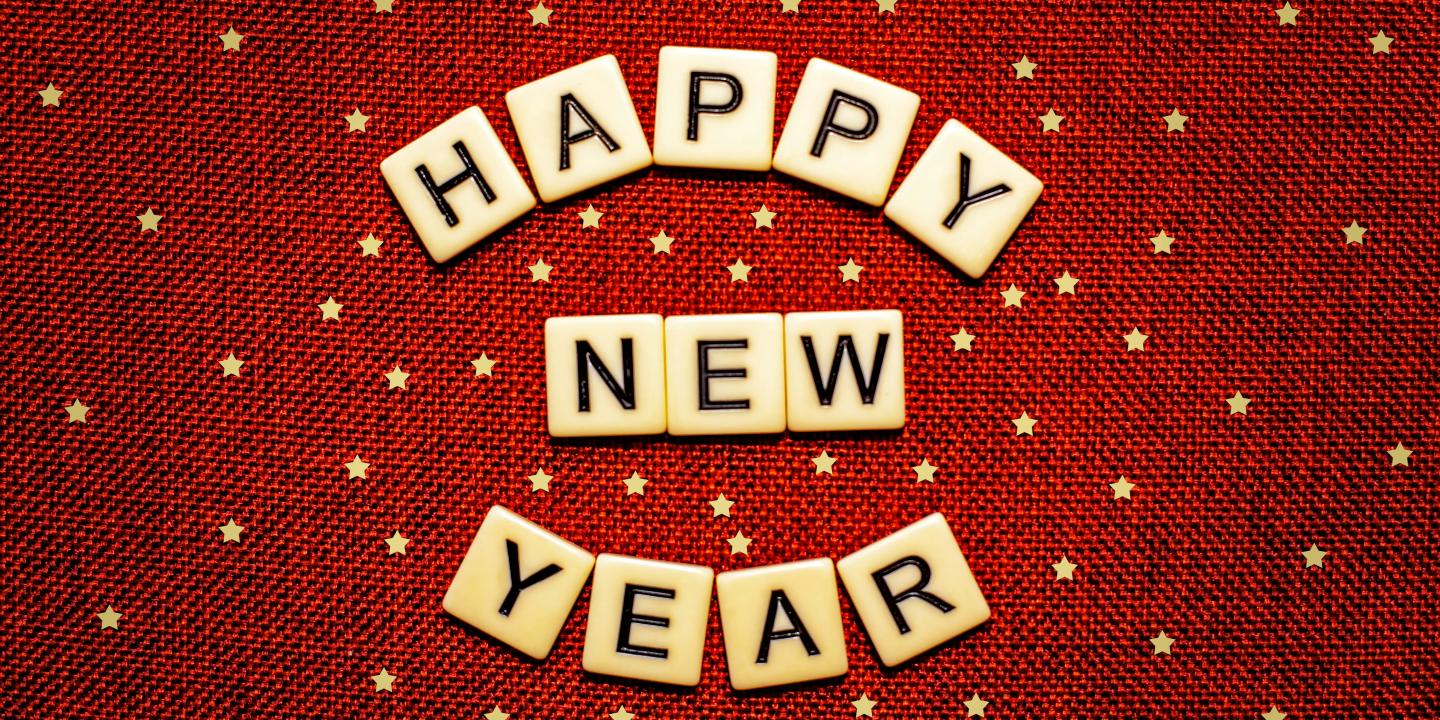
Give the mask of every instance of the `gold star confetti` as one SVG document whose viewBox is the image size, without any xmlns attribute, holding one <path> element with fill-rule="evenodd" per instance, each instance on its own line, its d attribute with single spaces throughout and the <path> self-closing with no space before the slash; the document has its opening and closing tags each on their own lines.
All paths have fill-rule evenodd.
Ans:
<svg viewBox="0 0 1440 720">
<path fill-rule="evenodd" d="M 727 499 L 722 493 L 714 500 L 707 502 L 712 508 L 712 517 L 731 517 L 730 511 L 735 502 Z"/>
<path fill-rule="evenodd" d="M 1297 17 L 1300 11 L 1292 7 L 1290 2 L 1285 2 L 1283 7 L 1274 10 L 1279 19 L 1279 26 L 1289 25 L 1293 26 L 1297 25 Z"/>
<path fill-rule="evenodd" d="M 752 538 L 746 538 L 738 529 L 735 536 L 726 540 L 730 546 L 732 555 L 739 554 L 746 554 L 748 557 L 748 548 L 752 541 Z"/>
<path fill-rule="evenodd" d="M 748 274 L 753 267 L 745 264 L 742 259 L 737 258 L 736 262 L 726 268 L 730 274 L 732 282 L 748 282 Z"/>
<path fill-rule="evenodd" d="M 53 83 L 48 83 L 45 89 L 37 91 L 42 99 L 42 107 L 51 106 L 60 107 L 60 102 L 63 91 L 56 89 Z"/>
<path fill-rule="evenodd" d="M 1189 117 L 1180 113 L 1177 108 L 1173 108 L 1171 113 L 1163 117 L 1167 126 L 1167 132 L 1185 131 L 1185 124 Z"/>
<path fill-rule="evenodd" d="M 1163 229 L 1157 236 L 1150 237 L 1150 241 L 1154 247 L 1153 254 L 1172 254 L 1171 246 L 1176 239 L 1167 235 Z"/>
<path fill-rule="evenodd" d="M 361 478 L 362 479 L 368 479 L 367 474 L 370 464 L 362 460 L 357 454 L 353 460 L 343 465 L 347 470 L 349 479 Z"/>
<path fill-rule="evenodd" d="M 231 26 L 227 32 L 219 36 L 222 42 L 223 47 L 222 52 L 227 51 L 236 51 L 240 50 L 240 43 L 245 37 L 234 30 Z"/>
<path fill-rule="evenodd" d="M 1015 72 L 1015 79 L 1034 79 L 1033 73 L 1038 64 L 1029 61 L 1028 56 L 1022 55 L 1021 59 L 1011 65 Z"/>
<path fill-rule="evenodd" d="M 90 408 L 80 402 L 78 398 L 73 400 L 71 405 L 61 405 L 67 414 L 67 423 L 86 423 L 88 413 Z"/>
<path fill-rule="evenodd" d="M 1391 467 L 1399 465 L 1409 466 L 1409 459 L 1413 452 L 1404 446 L 1402 442 L 1398 442 L 1394 449 L 1386 450 L 1391 459 Z M 75 422 L 73 413 L 70 421 Z M 81 419 L 83 423 L 83 412 Z"/>
<path fill-rule="evenodd" d="M 868 694 L 862 692 L 862 696 L 858 699 L 851 702 L 855 709 L 855 717 L 873 717 L 873 711 L 878 702 L 868 699 Z"/>
<path fill-rule="evenodd" d="M 370 677 L 370 680 L 374 682 L 374 691 L 379 692 L 384 691 L 389 692 L 393 692 L 393 683 L 398 678 L 383 667 L 379 674 Z"/>
<path fill-rule="evenodd" d="M 398 364 L 392 371 L 384 374 L 388 384 L 387 389 L 408 389 L 406 383 L 411 374 L 404 372 Z"/>
<path fill-rule="evenodd" d="M 953 343 L 952 351 L 958 351 L 963 350 L 968 351 L 972 351 L 972 343 L 976 336 L 968 332 L 965 328 L 961 328 L 959 332 L 948 336 Z"/>
<path fill-rule="evenodd" d="M 489 358 L 487 354 L 482 352 L 481 357 L 471 361 L 476 377 L 484 376 L 493 377 L 493 368 L 497 361 Z"/>
<path fill-rule="evenodd" d="M 931 465 L 927 458 L 923 458 L 922 463 L 911 468 L 916 474 L 916 482 L 934 482 L 934 476 L 939 467 Z"/>
<path fill-rule="evenodd" d="M 605 213 L 594 208 L 593 205 L 587 204 L 587 209 L 578 213 L 582 223 L 582 229 L 587 228 L 594 228 L 598 229 L 600 219 Z"/>
<path fill-rule="evenodd" d="M 553 11 L 545 7 L 542 1 L 538 1 L 535 7 L 527 11 L 530 15 L 532 19 L 532 26 L 539 25 L 549 25 L 549 19 Z"/>
<path fill-rule="evenodd" d="M 1067 269 L 1061 276 L 1053 279 L 1057 286 L 1057 294 L 1068 294 L 1075 295 L 1076 286 L 1079 280 L 1071 276 Z"/>
<path fill-rule="evenodd" d="M 897 0 L 876 0 L 878 7 L 878 13 L 882 14 L 888 12 L 893 14 L 897 11 L 895 7 Z"/>
<path fill-rule="evenodd" d="M 1288 717 L 1286 713 L 1280 711 L 1273 704 L 1269 711 L 1262 714 L 1262 720 L 1284 720 Z"/>
<path fill-rule="evenodd" d="M 1021 300 L 1026 293 L 1020 290 L 1012 283 L 1007 290 L 1000 293 L 1004 300 L 1002 307 L 1022 307 Z"/>
<path fill-rule="evenodd" d="M 392 8 L 394 0 L 374 0 L 375 8 L 375 13 L 386 12 L 393 12 L 393 8 Z"/>
<path fill-rule="evenodd" d="M 671 246 L 675 238 L 669 237 L 662 228 L 658 234 L 649 239 L 653 246 L 653 250 L 652 254 L 657 254 L 662 253 L 671 254 Z"/>
<path fill-rule="evenodd" d="M 618 711 L 608 715 L 611 720 L 633 720 L 636 714 L 627 711 L 625 706 L 621 705 Z"/>
<path fill-rule="evenodd" d="M 626 487 L 626 495 L 644 495 L 644 487 L 649 481 L 641 476 L 636 472 L 632 471 L 632 475 L 622 481 Z"/>
<path fill-rule="evenodd" d="M 222 367 L 223 377 L 236 376 L 241 375 L 240 371 L 245 361 L 237 359 L 233 352 L 228 354 L 228 357 L 218 362 Z"/>
<path fill-rule="evenodd" d="M 1359 225 L 1357 221 L 1353 221 L 1348 227 L 1342 229 L 1346 239 L 1346 244 L 1364 244 L 1364 236 L 1368 229 Z"/>
<path fill-rule="evenodd" d="M 773 228 L 773 219 L 776 217 L 777 213 L 768 210 L 767 206 L 763 204 L 760 210 L 750 213 L 754 219 L 756 229 L 763 228 Z"/>
<path fill-rule="evenodd" d="M 1123 336 L 1127 344 L 1127 351 L 1142 351 L 1146 350 L 1145 343 L 1150 336 L 1139 331 L 1138 328 L 1132 328 L 1131 332 Z"/>
<path fill-rule="evenodd" d="M 331 320 L 340 321 L 340 311 L 344 306 L 336 301 L 333 297 L 328 297 L 325 302 L 317 306 L 322 313 L 322 322 L 326 320 Z"/>
<path fill-rule="evenodd" d="M 102 630 L 107 629 L 119 629 L 118 622 L 123 616 L 123 614 L 115 611 L 112 606 L 107 606 L 104 612 L 96 614 L 100 621 L 100 627 Z"/>
<path fill-rule="evenodd" d="M 1108 485 L 1112 489 L 1115 500 L 1122 499 L 1131 499 L 1131 491 L 1136 485 L 1129 481 L 1125 476 L 1121 476 L 1119 480 Z"/>
<path fill-rule="evenodd" d="M 362 257 L 369 256 L 380 257 L 379 249 L 384 243 L 372 234 L 367 234 L 366 238 L 356 242 L 362 247 Z"/>
<path fill-rule="evenodd" d="M 1052 131 L 1059 132 L 1061 123 L 1065 118 L 1054 111 L 1053 107 L 1048 110 L 1046 114 L 1038 117 L 1042 124 L 1042 133 Z"/>
<path fill-rule="evenodd" d="M 1163 630 L 1157 637 L 1149 639 L 1153 646 L 1153 654 L 1157 655 L 1162 654 L 1171 655 L 1171 647 L 1175 641 L 1173 638 L 1169 638 Z"/>
<path fill-rule="evenodd" d="M 1301 553 L 1305 559 L 1305 568 L 1316 567 L 1323 567 L 1323 561 L 1328 552 L 1319 549 L 1313 542 L 1309 549 Z"/>
<path fill-rule="evenodd" d="M 401 554 L 406 554 L 406 547 L 411 540 L 402 536 L 398 530 L 391 536 L 384 539 L 388 549 L 388 555 Z"/>
<path fill-rule="evenodd" d="M 351 114 L 343 117 L 347 124 L 348 128 L 347 132 L 365 132 L 365 125 L 371 116 L 364 115 L 357 107 Z"/>
<path fill-rule="evenodd" d="M 986 707 L 991 703 L 981 699 L 978 693 L 972 693 L 972 699 L 963 702 L 967 712 L 967 717 L 984 717 Z"/>
<path fill-rule="evenodd" d="M 859 282 L 860 278 L 860 273 L 865 267 L 856 264 L 852 258 L 848 258 L 846 264 L 837 267 L 842 275 L 842 283 L 849 282 Z"/>
<path fill-rule="evenodd" d="M 146 213 L 136 216 L 141 225 L 141 232 L 150 231 L 154 231 L 158 232 L 158 225 L 160 221 L 164 216 L 154 213 L 153 208 L 147 207 Z"/>
<path fill-rule="evenodd" d="M 550 280 L 550 273 L 553 267 L 545 263 L 544 259 L 537 259 L 536 263 L 526 268 L 532 273 L 532 282 L 538 282 L 543 281 L 548 283 Z"/>
<path fill-rule="evenodd" d="M 821 455 L 811 458 L 811 462 L 816 466 L 815 474 L 829 474 L 833 475 L 833 469 L 836 459 L 828 455 L 828 451 L 822 451 Z"/>
<path fill-rule="evenodd" d="M 1372 55 L 1381 53 L 1390 54 L 1390 46 L 1394 39 L 1389 37 L 1383 31 L 1379 31 L 1376 36 L 1368 38 L 1368 42 L 1372 45 Z"/>
<path fill-rule="evenodd" d="M 237 524 L 231 517 L 225 525 L 219 526 L 218 529 L 222 535 L 222 543 L 240 542 L 241 534 L 246 528 Z"/>
<path fill-rule="evenodd" d="M 1015 436 L 1024 435 L 1033 435 L 1033 429 L 1038 420 L 1030 417 L 1027 411 L 1022 411 L 1022 416 L 1011 420 L 1016 429 Z"/>
<path fill-rule="evenodd" d="M 1248 415 L 1248 405 L 1253 399 L 1244 397 L 1242 393 L 1237 391 L 1233 397 L 1225 399 L 1229 407 L 1229 415 L 1240 414 L 1244 414 Z"/>
<path fill-rule="evenodd" d="M 791 12 L 798 13 L 801 0 L 781 0 L 782 8 L 782 13 L 787 12 Z"/>
<path fill-rule="evenodd" d="M 510 716 L 508 713 L 503 713 L 497 704 L 492 711 L 485 713 L 482 717 L 486 720 L 508 720 Z"/>
<path fill-rule="evenodd" d="M 1067 556 L 1063 555 L 1059 562 L 1050 565 L 1056 574 L 1056 581 L 1062 580 L 1068 580 L 1073 581 L 1073 573 L 1079 566 L 1068 560 Z"/>
<path fill-rule="evenodd" d="M 544 491 L 549 493 L 550 489 L 549 484 L 555 477 L 549 474 L 541 467 L 537 467 L 537 471 L 527 478 L 531 484 L 531 488 L 532 492 Z"/>
</svg>

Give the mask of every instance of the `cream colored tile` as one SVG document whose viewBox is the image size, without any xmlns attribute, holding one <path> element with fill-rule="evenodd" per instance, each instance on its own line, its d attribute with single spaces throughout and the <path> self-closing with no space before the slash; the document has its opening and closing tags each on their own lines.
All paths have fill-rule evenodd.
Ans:
<svg viewBox="0 0 1440 720">
<path fill-rule="evenodd" d="M 709 567 L 657 561 L 603 553 L 596 562 L 582 662 L 586 672 L 679 685 L 697 685 L 700 678 L 714 573 Z"/>
<path fill-rule="evenodd" d="M 785 385 L 783 317 L 778 313 L 672 316 L 665 319 L 668 431 L 672 435 L 783 433 L 786 426 L 784 390 Z"/>
<path fill-rule="evenodd" d="M 663 320 L 659 314 L 562 317 L 548 319 L 545 326 L 545 350 L 548 430 L 553 437 L 642 435 L 666 432 L 665 359 Z"/>
<path fill-rule="evenodd" d="M 884 665 L 896 666 L 989 620 L 990 610 L 945 518 L 937 512 L 838 561 L 837 569 L 863 625 Z"/>
<path fill-rule="evenodd" d="M 793 431 L 821 431 L 895 429 L 905 425 L 903 335 L 902 316 L 898 310 L 875 310 L 871 311 L 790 313 L 785 316 L 787 427 Z"/>
<path fill-rule="evenodd" d="M 536 207 L 535 199 L 483 112 L 477 107 L 469 107 L 387 157 L 381 164 L 381 172 L 432 259 L 441 264 Z"/>
<path fill-rule="evenodd" d="M 828 557 L 811 560 L 725 572 L 716 577 L 727 661 L 732 687 L 742 690 L 790 684 L 840 676 L 848 671 L 845 639 L 841 620 L 834 564 Z"/>
<path fill-rule="evenodd" d="M 537 660 L 547 656 L 590 574 L 594 561 L 592 554 L 497 504 L 488 512 L 441 603 L 446 612 Z"/>
<path fill-rule="evenodd" d="M 957 120 L 948 120 L 885 207 L 885 215 L 969 276 L 979 279 L 987 270 L 1041 194 L 1044 185 L 1039 179 Z"/>
<path fill-rule="evenodd" d="M 921 100 L 916 94 L 874 78 L 815 57 L 808 63 L 773 158 L 775 169 L 871 205 L 883 205 L 907 141 Z"/>
<path fill-rule="evenodd" d="M 506 94 L 506 102 L 530 172 L 542 199 L 549 203 L 649 166 L 653 159 L 618 62 L 613 55 L 606 55 L 569 68 L 514 89 Z"/>
<path fill-rule="evenodd" d="M 655 162 L 660 165 L 763 171 L 770 169 L 772 153 L 777 64 L 777 57 L 773 52 L 669 46 L 659 52 L 654 145 Z"/>
</svg>

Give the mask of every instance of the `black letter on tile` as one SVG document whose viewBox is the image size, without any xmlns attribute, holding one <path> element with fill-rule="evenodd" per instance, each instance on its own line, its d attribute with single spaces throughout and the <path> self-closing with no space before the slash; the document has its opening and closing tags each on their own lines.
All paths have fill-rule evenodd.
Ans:
<svg viewBox="0 0 1440 720">
<path fill-rule="evenodd" d="M 913 555 L 901 559 L 883 568 L 872 573 L 872 577 L 901 634 L 909 633 L 911 629 L 900 609 L 899 603 L 907 599 L 921 599 L 945 613 L 952 611 L 955 607 L 933 594 L 923 590 L 931 578 L 930 566 L 924 559 Z M 918 569 L 921 578 L 910 588 L 897 594 L 892 591 L 888 583 L 887 576 L 907 566 L 912 566 Z"/>
<path fill-rule="evenodd" d="M 735 400 L 712 400 L 710 396 L 710 378 L 744 378 L 748 374 L 744 368 L 721 369 L 711 369 L 708 354 L 711 349 L 743 349 L 748 347 L 748 340 L 741 339 L 737 340 L 697 340 L 697 359 L 699 382 L 699 410 L 741 410 L 750 408 L 749 399 Z"/>
<path fill-rule="evenodd" d="M 953 228 L 963 212 L 967 207 L 999 196 L 1011 191 L 1010 187 L 1003 183 L 996 185 L 973 196 L 969 195 L 970 159 L 962 153 L 960 157 L 959 190 L 960 196 L 958 201 L 942 223 L 948 229 Z"/>
<path fill-rule="evenodd" d="M 669 618 L 636 614 L 633 607 L 636 596 L 643 596 L 667 599 L 675 599 L 675 590 L 628 584 L 625 585 L 616 651 L 620 653 L 663 659 L 668 656 L 668 649 L 630 645 L 630 632 L 632 623 L 656 627 L 669 627 Z"/>
<path fill-rule="evenodd" d="M 838 90 L 833 91 L 827 110 L 810 153 L 816 157 L 820 157 L 829 134 L 835 134 L 853 140 L 863 140 L 873 134 L 878 126 L 878 111 L 871 103 Z M 866 124 L 861 128 L 848 128 L 835 124 L 835 117 L 842 103 L 856 107 L 867 115 Z"/>
<path fill-rule="evenodd" d="M 838 337 L 835 351 L 828 375 L 828 381 L 822 381 L 821 372 L 811 336 L 802 336 L 801 339 L 820 403 L 825 406 L 831 405 L 837 384 L 840 371 L 842 356 L 847 356 L 852 370 L 855 375 L 861 398 L 864 404 L 873 404 L 877 390 L 889 337 L 888 333 L 880 333 L 878 339 L 870 376 L 867 381 L 851 335 L 842 335 Z"/>
<path fill-rule="evenodd" d="M 623 338 L 621 343 L 623 387 L 615 378 L 601 360 L 588 341 L 580 340 L 576 341 L 579 405 L 579 412 L 590 412 L 590 393 L 589 370 L 592 366 L 602 381 L 616 398 L 624 409 L 635 409 L 635 393 L 633 351 L 633 342 L 631 338 Z"/>
<path fill-rule="evenodd" d="M 813 656 L 820 654 L 820 650 L 806 629 L 790 600 L 783 590 L 772 590 L 760 647 L 756 663 L 761 664 L 767 663 L 771 641 L 795 638 L 800 639 L 808 655 Z M 790 630 L 778 631 L 774 629 L 777 618 L 777 611 L 783 612 L 791 626 Z"/>
<path fill-rule="evenodd" d="M 568 93 L 561 97 L 560 116 L 560 153 L 559 166 L 562 171 L 570 168 L 569 149 L 571 144 L 597 137 L 609 152 L 616 152 L 620 147 L 593 118 L 582 104 Z M 570 113 L 572 109 L 586 126 L 585 130 L 570 134 Z"/>
<path fill-rule="evenodd" d="M 526 578 L 521 578 L 519 567 L 519 549 L 517 543 L 507 538 L 506 543 L 510 583 L 510 588 L 499 609 L 499 613 L 503 616 L 509 616 L 521 592 L 525 589 L 541 582 L 561 572 L 562 568 L 552 563 L 548 565 Z"/>
<path fill-rule="evenodd" d="M 473 161 L 463 141 L 456 141 L 452 147 L 459 157 L 464 168 L 460 173 L 440 184 L 436 184 L 427 166 L 423 164 L 416 167 L 415 171 L 446 221 L 448 226 L 452 227 L 458 224 L 459 220 L 445 197 L 448 192 L 469 180 L 473 179 L 487 203 L 493 202 L 497 197 Z"/>
<path fill-rule="evenodd" d="M 700 113 L 723 114 L 736 110 L 740 105 L 743 95 L 742 88 L 737 78 L 730 74 L 696 71 L 691 73 L 690 93 L 688 115 L 687 141 L 698 141 L 698 122 Z M 717 82 L 729 86 L 732 96 L 726 103 L 719 105 L 701 105 L 701 88 L 703 82 Z"/>
</svg>

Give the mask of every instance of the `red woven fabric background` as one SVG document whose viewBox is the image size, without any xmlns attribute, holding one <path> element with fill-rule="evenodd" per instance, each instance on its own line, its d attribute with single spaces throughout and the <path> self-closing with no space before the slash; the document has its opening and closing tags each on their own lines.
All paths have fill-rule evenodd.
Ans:
<svg viewBox="0 0 1440 720">
<path fill-rule="evenodd" d="M 6 91 L 0 95 L 6 225 L 0 253 L 6 328 L 0 504 L 5 548 L 0 711 L 7 717 L 467 716 L 498 706 L 516 718 L 602 718 L 623 704 L 640 718 L 851 718 L 863 691 L 883 718 L 963 717 L 972 692 L 991 702 L 986 718 L 1254 718 L 1274 704 L 1296 719 L 1436 715 L 1435 407 L 1437 6 L 1422 2 L 1301 3 L 1298 26 L 1279 26 L 1272 2 L 900 2 L 893 16 L 862 0 L 804 0 L 797 15 L 775 1 L 634 3 L 555 0 L 550 26 L 531 27 L 526 3 L 396 0 L 391 14 L 358 0 L 281 3 L 27 3 L 0 1 Z M 924 100 L 897 183 L 947 117 L 960 118 L 1048 183 L 1041 201 L 983 282 L 969 282 L 872 210 L 781 176 L 657 169 L 549 206 L 443 268 L 429 262 L 377 171 L 383 157 L 471 103 L 485 110 L 523 168 L 502 99 L 506 90 L 602 53 L 618 55 L 644 126 L 652 127 L 656 52 L 665 44 L 768 49 L 780 54 L 777 135 L 807 58 L 818 55 L 911 89 Z M 499 502 L 589 549 L 732 568 L 846 554 L 934 510 L 946 513 L 995 612 L 990 624 L 901 669 L 882 670 L 845 599 L 851 673 L 837 682 L 757 694 L 730 691 L 715 609 L 701 686 L 679 690 L 584 675 L 579 666 L 588 590 L 548 660 L 534 664 L 443 615 L 439 601 L 486 509 Z M 545 434 L 542 321 L 553 315 L 882 309 L 905 312 L 909 422 L 901 433 L 561 442 Z M 556 476 L 550 493 L 532 493 L 525 478 L 541 465 Z M 706 502 L 721 493 L 737 501 L 732 518 L 713 518 Z M 232 517 L 247 528 L 240 543 L 222 543 L 216 528 Z M 952 351 L 948 336 L 963 327 L 978 336 L 972 353 Z M 673 255 L 654 255 L 647 239 L 661 229 L 676 238 Z M 398 364 L 412 374 L 406 390 L 388 390 L 382 374 Z M 1064 555 L 1079 565 L 1073 582 L 1057 581 L 1049 565 Z M 865 268 L 860 283 L 842 284 L 836 267 L 851 257 Z M 1033 80 L 1017 80 L 1009 65 L 1023 54 L 1040 64 Z M 576 213 L 590 203 L 605 212 L 600 228 L 582 230 Z M 1151 336 L 1145 352 L 1128 352 L 1121 336 L 1135 326 Z M 755 267 L 747 283 L 732 283 L 724 267 L 739 257 Z M 370 232 L 385 241 L 380 258 L 362 257 L 356 242 Z M 555 267 L 549 283 L 532 283 L 526 267 L 540 257 Z M 755 229 L 750 214 L 763 203 L 778 213 L 774 229 Z M 1081 279 L 1075 295 L 1058 295 L 1051 279 L 1066 270 Z M 998 292 L 1014 283 L 1027 292 L 1023 308 L 1003 307 Z M 397 530 L 411 540 L 407 555 L 388 555 L 382 539 Z M 1123 475 L 1136 483 L 1132 500 L 1114 500 L 1107 485 Z M 809 459 L 823 450 L 838 458 L 834 475 L 817 475 Z M 1370 229 L 1363 245 L 1346 245 L 1341 230 L 1353 220 Z M 1395 39 L 1391 54 L 1373 54 L 1366 38 L 1382 30 Z M 1300 552 L 1315 543 L 1328 552 L 1323 568 L 1306 568 Z M 123 614 L 118 630 L 101 630 L 95 615 L 110 605 Z M 218 36 L 231 26 L 246 37 L 239 51 L 223 52 Z M 245 363 L 240 377 L 223 377 L 218 362 L 233 351 Z M 319 321 L 327 295 L 345 305 L 339 323 Z M 748 556 L 728 553 L 736 529 L 755 539 Z M 632 470 L 650 479 L 643 497 L 623 494 Z M 493 378 L 475 377 L 469 359 L 498 358 Z M 388 694 L 367 679 L 383 667 L 399 677 Z M 933 484 L 914 482 L 922 457 L 940 467 Z M 68 423 L 61 405 L 90 405 L 87 423 Z M 361 134 L 341 120 L 355 107 L 372 116 Z M 141 234 L 135 218 L 153 206 L 161 229 Z M 54 82 L 63 105 L 44 108 L 35 92 Z M 1022 410 L 1039 420 L 1033 437 L 1014 434 Z M 1149 236 L 1175 236 L 1174 254 L 1154 254 Z M 1165 131 L 1172 107 L 1191 117 L 1184 132 Z M 1406 467 L 1385 454 L 1399 441 L 1416 453 Z M 1165 630 L 1174 654 L 1156 656 L 1148 639 Z M 1227 396 L 1253 397 L 1248 414 L 1229 415 Z M 359 454 L 372 467 L 352 480 L 342 464 Z M 1060 132 L 1040 132 L 1049 107 L 1065 117 Z"/>
</svg>

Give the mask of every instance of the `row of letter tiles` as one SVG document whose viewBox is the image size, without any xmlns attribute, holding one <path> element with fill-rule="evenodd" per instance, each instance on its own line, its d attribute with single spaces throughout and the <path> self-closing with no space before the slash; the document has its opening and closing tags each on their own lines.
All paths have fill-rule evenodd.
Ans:
<svg viewBox="0 0 1440 720">
<path fill-rule="evenodd" d="M 669 433 L 673 435 L 760 434 L 764 433 L 896 429 L 905 423 L 903 321 L 898 310 L 746 314 L 661 317 L 657 314 L 564 317 L 548 319 L 545 328 L 547 422 L 550 435 L 558 437 L 613 436 Z"/>
<path fill-rule="evenodd" d="M 772 160 L 776 170 L 872 205 L 884 204 L 921 101 L 914 93 L 816 57 L 808 63 Z M 550 203 L 650 166 L 653 158 L 617 59 L 607 54 L 511 90 L 505 101 L 540 198 Z M 653 161 L 663 165 L 765 172 L 771 168 L 778 58 L 771 52 L 671 46 L 659 51 Z M 381 166 L 384 177 L 432 258 L 442 263 L 533 209 L 535 199 L 483 113 L 472 106 L 388 157 Z M 886 215 L 972 277 L 981 277 L 1037 199 L 1043 186 L 1037 178 L 956 120 L 949 120 L 885 208 Z"/>
<path fill-rule="evenodd" d="M 594 565 L 594 576 L 582 656 L 583 669 L 593 673 L 690 687 L 699 683 L 713 585 L 718 596 L 727 665 L 732 686 L 739 690 L 778 686 L 840 676 L 849 671 L 836 580 L 837 572 L 881 661 L 888 666 L 899 665 L 987 621 L 991 612 L 943 515 L 931 515 L 836 562 L 822 558 L 726 572 L 716 576 L 711 568 L 610 554 L 595 556 L 504 508 L 496 505 L 487 515 L 442 602 L 446 612 L 536 659 L 547 657 Z"/>
</svg>

